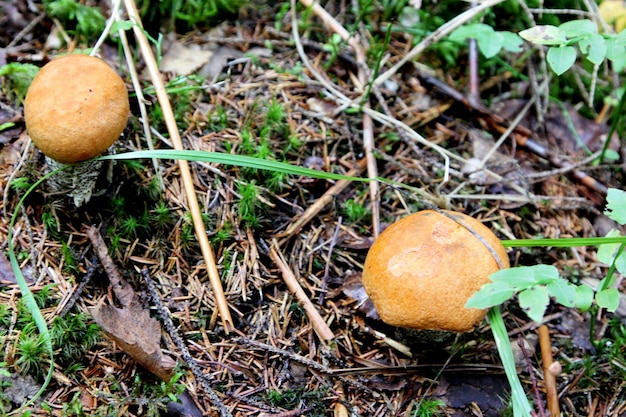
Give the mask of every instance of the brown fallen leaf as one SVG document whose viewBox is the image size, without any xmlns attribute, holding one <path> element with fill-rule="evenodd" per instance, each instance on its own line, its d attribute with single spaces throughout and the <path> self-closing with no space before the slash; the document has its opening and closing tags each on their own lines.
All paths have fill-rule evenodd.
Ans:
<svg viewBox="0 0 626 417">
<path fill-rule="evenodd" d="M 150 316 L 149 311 L 141 307 L 139 299 L 133 289 L 120 274 L 109 255 L 100 234 L 96 228 L 91 227 L 87 229 L 87 233 L 109 278 L 110 286 L 122 307 L 120 308 L 105 303 L 104 297 L 92 310 L 92 316 L 96 322 L 110 338 L 114 340 L 121 349 L 128 354 L 137 362 L 164 381 L 169 381 L 173 375 L 175 361 L 162 353 L 160 348 L 161 330 L 159 322 Z"/>
<path fill-rule="evenodd" d="M 373 302 L 367 294 L 361 280 L 361 274 L 354 273 L 346 277 L 345 281 L 341 288 L 341 292 L 350 298 L 356 301 L 356 309 L 360 312 L 366 315 L 366 317 L 374 319 L 379 319 L 379 316 Z"/>
<path fill-rule="evenodd" d="M 10 262 L 4 253 L 0 253 L 0 287 L 4 286 L 18 284 Z M 25 267 L 22 269 L 22 273 L 28 285 L 34 284 L 34 280 L 32 276 L 32 267 Z"/>
<path fill-rule="evenodd" d="M 161 330 L 159 322 L 150 316 L 148 310 L 143 309 L 137 301 L 133 301 L 129 306 L 121 308 L 106 304 L 103 298 L 91 312 L 96 322 L 110 338 L 114 340 L 121 349 L 149 371 L 165 381 L 169 381 L 173 375 L 173 370 L 175 366 L 175 361 L 169 357 L 162 354 L 160 346 Z"/>
</svg>

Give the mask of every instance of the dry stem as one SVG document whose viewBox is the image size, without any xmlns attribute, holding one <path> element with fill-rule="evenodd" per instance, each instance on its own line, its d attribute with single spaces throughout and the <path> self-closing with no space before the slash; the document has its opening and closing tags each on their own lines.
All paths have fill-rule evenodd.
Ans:
<svg viewBox="0 0 626 417">
<path fill-rule="evenodd" d="M 335 337 L 333 333 L 321 316 L 310 299 L 309 299 L 281 254 L 278 247 L 278 243 L 274 240 L 270 248 L 270 256 L 281 272 L 283 278 L 289 289 L 302 304 L 312 325 L 316 332 L 322 340 L 330 340 Z"/>
<path fill-rule="evenodd" d="M 213 251 L 207 236 L 195 190 L 188 162 L 184 160 L 178 160 L 179 167 L 187 198 L 187 202 L 191 213 L 196 234 L 206 266 L 207 271 L 217 307 L 226 333 L 230 332 L 234 327 L 217 268 Z M 148 40 L 145 34 L 141 20 L 133 0 L 124 0 L 125 6 L 130 19 L 134 22 L 133 30 L 150 75 L 163 115 L 169 135 L 176 150 L 182 150 L 183 146 L 171 105 L 165 88 L 164 83 Z"/>
<path fill-rule="evenodd" d="M 551 372 L 550 367 L 553 362 L 552 349 L 550 339 L 550 334 L 547 325 L 543 325 L 538 328 L 539 340 L 542 356 L 542 365 L 544 373 L 544 380 L 548 407 L 551 416 L 560 416 L 560 411 L 558 395 L 556 385 L 556 380 L 555 375 Z"/>
</svg>

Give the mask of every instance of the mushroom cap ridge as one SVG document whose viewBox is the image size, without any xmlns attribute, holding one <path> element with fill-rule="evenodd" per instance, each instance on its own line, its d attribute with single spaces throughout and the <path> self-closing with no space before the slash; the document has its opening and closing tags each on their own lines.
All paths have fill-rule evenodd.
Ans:
<svg viewBox="0 0 626 417">
<path fill-rule="evenodd" d="M 460 332 L 471 331 L 485 316 L 486 310 L 464 308 L 465 302 L 489 280 L 488 276 L 499 269 L 498 263 L 486 246 L 466 228 L 447 216 L 432 210 L 425 210 L 410 215 L 396 222 L 384 230 L 369 250 L 363 269 L 363 283 L 381 318 L 387 324 L 418 329 L 441 330 Z M 445 211 L 448 215 L 457 218 L 483 238 L 494 249 L 504 268 L 509 267 L 508 256 L 499 239 L 484 225 L 476 219 L 460 213 Z"/>
<path fill-rule="evenodd" d="M 27 130 L 34 143 L 45 155 L 62 163 L 74 163 L 92 158 L 102 153 L 115 142 L 126 126 L 130 112 L 129 107 L 128 92 L 124 83 L 118 74 L 101 59 L 80 54 L 62 56 L 51 61 L 43 67 L 34 79 L 27 93 L 24 104 L 24 114 Z"/>
</svg>

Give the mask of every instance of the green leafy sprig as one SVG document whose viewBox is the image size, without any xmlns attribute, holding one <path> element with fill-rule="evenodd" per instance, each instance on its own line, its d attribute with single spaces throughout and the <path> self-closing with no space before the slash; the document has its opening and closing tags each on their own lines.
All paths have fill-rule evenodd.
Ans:
<svg viewBox="0 0 626 417">
<path fill-rule="evenodd" d="M 626 245 L 622 240 L 600 245 L 597 254 L 597 259 L 609 266 L 607 276 L 601 281 L 596 291 L 586 285 L 575 285 L 560 275 L 556 267 L 549 265 L 521 266 L 498 271 L 490 275 L 491 282 L 487 283 L 467 301 L 466 307 L 483 309 L 499 305 L 517 296 L 520 307 L 525 311 L 529 318 L 536 322 L 541 322 L 552 297 L 564 307 L 574 307 L 584 311 L 589 309 L 594 301 L 598 307 L 614 312 L 619 306 L 620 296 L 618 290 L 614 287 L 615 281 L 613 276 L 615 270 L 622 274 L 626 274 L 626 254 L 623 249 Z M 626 191 L 615 189 L 609 189 L 607 197 L 606 215 L 620 224 L 626 224 Z M 604 239 L 619 239 L 624 237 L 616 230 L 612 230 Z"/>
<path fill-rule="evenodd" d="M 549 46 L 546 58 L 550 67 L 556 75 L 561 75 L 574 65 L 577 55 L 576 44 L 582 55 L 594 65 L 599 65 L 606 59 L 613 61 L 618 68 L 623 68 L 626 63 L 626 30 L 618 34 L 606 33 L 598 33 L 597 25 L 590 20 L 583 19 L 568 21 L 558 26 L 548 25 L 539 25 L 522 31 L 518 34 L 527 41 L 537 45 L 544 45 Z"/>
</svg>

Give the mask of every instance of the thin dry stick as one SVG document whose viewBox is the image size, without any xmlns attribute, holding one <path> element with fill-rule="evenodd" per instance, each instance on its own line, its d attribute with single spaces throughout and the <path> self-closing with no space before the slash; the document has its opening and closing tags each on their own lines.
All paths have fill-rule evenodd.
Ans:
<svg viewBox="0 0 626 417">
<path fill-rule="evenodd" d="M 270 250 L 270 256 L 281 272 L 283 278 L 289 289 L 303 306 L 312 325 L 319 337 L 323 340 L 330 340 L 334 338 L 334 334 L 323 319 L 310 299 L 309 299 L 281 254 L 276 240 L 273 240 Z"/>
<path fill-rule="evenodd" d="M 135 67 L 133 58 L 126 34 L 125 30 L 120 29 L 118 31 L 128 68 L 136 95 L 137 101 L 141 116 L 141 120 L 145 139 L 149 149 L 154 151 L 154 148 L 148 117 L 146 106 L 146 101 L 139 80 L 139 76 Z M 165 191 L 165 187 L 162 179 L 160 166 L 156 158 L 152 158 L 152 162 L 159 185 L 162 191 Z M 120 19 L 119 12 L 112 16 L 118 22 Z"/>
<path fill-rule="evenodd" d="M 542 355 L 542 365 L 544 373 L 544 381 L 545 385 L 548 409 L 551 416 L 560 416 L 560 409 L 555 376 L 551 371 L 550 368 L 553 362 L 552 349 L 548 327 L 543 325 L 538 328 L 539 341 Z"/>
<path fill-rule="evenodd" d="M 370 196 L 372 212 L 373 235 L 375 239 L 380 233 L 379 183 L 375 180 L 378 175 L 376 159 L 374 153 L 374 128 L 372 118 L 367 112 L 363 112 L 362 116 L 363 134 L 363 146 L 367 162 L 367 167 L 368 177 L 373 180 L 369 182 Z M 359 43 L 357 38 L 351 34 L 321 6 L 313 0 L 301 0 L 299 1 L 308 7 L 312 7 L 314 13 L 332 30 L 336 33 L 353 48 L 358 66 L 358 78 L 361 85 L 359 87 L 364 88 L 369 81 L 366 71 L 366 57 L 362 47 Z M 292 0 L 292 18 L 294 28 L 297 28 L 295 12 L 295 0 Z M 364 109 L 370 109 L 369 100 L 362 105 Z"/>
<path fill-rule="evenodd" d="M 230 332 L 234 327 L 217 268 L 213 251 L 207 236 L 195 190 L 188 162 L 184 160 L 178 160 L 179 167 L 187 198 L 187 202 L 191 213 L 196 234 L 205 262 L 210 283 L 214 294 L 216 305 L 226 332 Z M 184 148 L 163 80 L 148 40 L 144 32 L 142 23 L 133 0 L 123 0 L 129 17 L 134 23 L 133 30 L 150 75 L 160 105 L 162 110 L 167 129 L 175 149 L 180 151 Z"/>
<path fill-rule="evenodd" d="M 237 339 L 239 343 L 279 355 L 304 365 L 310 368 L 332 376 L 336 376 L 339 380 L 345 384 L 375 395 L 371 389 L 357 381 L 355 381 L 340 374 L 344 369 L 340 369 L 338 373 L 336 369 L 331 369 L 326 366 L 308 358 L 292 352 L 255 340 L 245 337 L 241 337 Z"/>
<path fill-rule="evenodd" d="M 350 180 L 339 180 L 318 199 L 303 212 L 295 221 L 291 222 L 285 231 L 276 235 L 277 238 L 281 238 L 280 245 L 281 246 L 294 234 L 300 231 L 304 225 L 305 225 L 314 218 L 315 218 L 320 211 L 329 204 L 346 188 L 353 182 Z M 346 175 L 350 177 L 355 176 L 366 166 L 366 159 L 362 159 L 357 163 L 357 167 L 349 171 Z"/>
<path fill-rule="evenodd" d="M 122 277 L 109 254 L 107 247 L 98 229 L 92 226 L 87 228 L 86 233 L 91 242 L 96 253 L 97 254 L 109 280 L 109 286 L 113 291 L 121 306 L 126 308 L 137 298 L 136 294 L 130 288 L 130 284 Z"/>
<path fill-rule="evenodd" d="M 188 365 L 194 375 L 200 382 L 203 388 L 213 403 L 219 410 L 221 417 L 232 417 L 232 415 L 223 403 L 217 393 L 212 389 L 210 380 L 204 372 L 202 367 L 190 353 L 186 343 L 180 335 L 170 316 L 169 312 L 162 302 L 159 294 L 149 274 L 147 268 L 142 268 L 141 273 L 149 293 L 151 299 L 155 305 L 167 332 L 170 336 L 179 350 L 181 357 Z"/>
<path fill-rule="evenodd" d="M 397 63 L 391 68 L 384 73 L 378 76 L 374 83 L 376 85 L 380 85 L 401 69 L 406 63 L 420 55 L 425 49 L 446 36 L 454 30 L 488 8 L 505 0 L 486 0 L 478 5 L 467 10 L 440 27 L 425 38 Z"/>
</svg>

